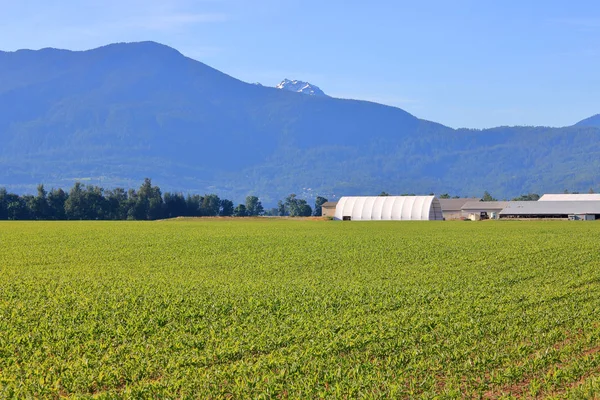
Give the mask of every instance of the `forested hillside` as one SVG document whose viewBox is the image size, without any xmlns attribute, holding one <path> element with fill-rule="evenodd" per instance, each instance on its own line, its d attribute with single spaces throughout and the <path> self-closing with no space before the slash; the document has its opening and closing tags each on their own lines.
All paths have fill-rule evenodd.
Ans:
<svg viewBox="0 0 600 400">
<path fill-rule="evenodd" d="M 564 128 L 530 127 L 502 127 L 485 130 L 455 130 L 433 122 L 422 120 L 400 109 L 369 102 L 314 96 L 244 83 L 162 45 L 151 42 L 111 45 L 81 53 L 51 49 L 0 53 L 0 184 L 12 190 L 34 192 L 38 182 L 49 187 L 67 187 L 77 180 L 106 187 L 131 187 L 148 175 L 163 189 L 175 192 L 214 193 L 240 202 L 248 194 L 257 195 L 270 205 L 292 192 L 309 198 L 321 193 L 331 199 L 341 195 L 389 193 L 453 193 L 463 195 L 479 195 L 486 189 L 498 197 L 509 197 L 529 192 L 600 189 L 600 129 L 591 123 Z"/>
</svg>

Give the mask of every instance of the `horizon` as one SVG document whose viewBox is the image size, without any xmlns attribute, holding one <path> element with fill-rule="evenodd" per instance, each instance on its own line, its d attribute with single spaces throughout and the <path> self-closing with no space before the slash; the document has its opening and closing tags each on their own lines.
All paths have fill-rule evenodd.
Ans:
<svg viewBox="0 0 600 400">
<path fill-rule="evenodd" d="M 575 7 L 556 2 L 485 4 L 465 0 L 451 5 L 436 0 L 423 4 L 401 4 L 388 0 L 369 7 L 335 1 L 330 3 L 266 0 L 250 5 L 238 0 L 195 2 L 180 0 L 168 3 L 132 1 L 124 3 L 111 0 L 101 3 L 82 4 L 68 0 L 57 6 L 34 0 L 29 4 L 7 4 L 0 18 L 4 33 L 0 38 L 0 48 L 6 50 L 52 48 L 83 50 L 119 42 L 154 41 L 176 49 L 187 56 L 243 81 L 273 87 L 285 78 L 311 82 L 332 97 L 365 100 L 400 108 L 420 118 L 455 128 L 482 129 L 500 126 L 569 126 L 599 113 L 600 108 L 594 94 L 600 86 L 596 73 L 600 64 L 600 56 L 595 39 L 600 28 L 600 5 L 588 0 Z"/>
</svg>

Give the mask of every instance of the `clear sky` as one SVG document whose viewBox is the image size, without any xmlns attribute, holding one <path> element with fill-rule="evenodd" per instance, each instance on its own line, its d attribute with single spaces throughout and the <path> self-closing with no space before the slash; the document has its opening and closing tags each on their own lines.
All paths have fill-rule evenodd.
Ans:
<svg viewBox="0 0 600 400">
<path fill-rule="evenodd" d="M 474 1 L 328 0 L 0 0 L 0 50 L 52 47 L 83 50 L 115 42 L 152 40 L 172 46 L 185 54 L 242 80 L 274 86 L 284 78 L 306 80 L 318 86 L 331 96 L 370 100 L 403 108 L 417 116 L 455 127 L 481 128 L 502 125 L 531 125 L 566 126 L 600 112 L 600 2 L 596 0 L 574 1 L 536 0 Z"/>
</svg>

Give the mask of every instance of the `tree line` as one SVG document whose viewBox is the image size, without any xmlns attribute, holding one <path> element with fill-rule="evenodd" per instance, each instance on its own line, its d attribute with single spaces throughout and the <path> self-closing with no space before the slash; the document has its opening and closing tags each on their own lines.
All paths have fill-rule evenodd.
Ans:
<svg viewBox="0 0 600 400">
<path fill-rule="evenodd" d="M 0 220 L 153 220 L 178 217 L 203 217 L 230 216 L 239 217 L 268 215 L 287 216 L 300 216 L 321 215 L 321 205 L 328 200 L 322 197 L 317 197 L 314 210 L 302 199 L 298 199 L 294 193 L 278 203 L 278 207 L 266 211 L 257 196 L 246 196 L 245 203 L 236 205 L 230 200 L 221 198 L 215 194 L 185 196 L 181 193 L 162 192 L 158 186 L 152 185 L 151 179 L 146 178 L 138 190 L 118 188 L 108 190 L 94 185 L 84 185 L 77 181 L 68 192 L 61 189 L 52 189 L 48 192 L 41 183 L 37 188 L 37 195 L 19 195 L 7 192 L 6 188 L 0 188 Z"/>
</svg>

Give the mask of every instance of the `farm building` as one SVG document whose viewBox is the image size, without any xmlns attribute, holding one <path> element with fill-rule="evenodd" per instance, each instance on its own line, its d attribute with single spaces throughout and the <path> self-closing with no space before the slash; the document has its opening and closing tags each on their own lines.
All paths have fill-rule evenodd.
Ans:
<svg viewBox="0 0 600 400">
<path fill-rule="evenodd" d="M 322 216 L 327 217 L 334 217 L 335 215 L 336 207 L 338 203 L 339 202 L 328 202 L 330 201 L 326 202 L 321 205 L 322 211 Z"/>
<path fill-rule="evenodd" d="M 443 220 L 442 210 L 438 199 L 434 196 L 362 196 L 360 197 L 342 197 L 339 201 L 336 208 L 335 215 L 335 220 L 353 220 L 357 221 L 374 220 Z"/>
<path fill-rule="evenodd" d="M 469 201 L 464 204 L 461 209 L 462 215 L 465 218 L 476 220 L 481 219 L 482 215 L 485 218 L 490 218 L 494 215 L 497 215 L 507 206 L 509 202 L 505 201 L 491 201 L 487 202 L 479 201 Z"/>
<path fill-rule="evenodd" d="M 449 220 L 462 218 L 462 208 L 465 203 L 474 201 L 477 202 L 481 199 L 477 198 L 454 198 L 452 199 L 439 199 L 444 219 Z"/>
<path fill-rule="evenodd" d="M 500 213 L 500 218 L 556 218 L 580 220 L 591 220 L 600 219 L 600 201 L 591 201 L 581 200 L 579 201 L 519 201 L 511 202 Z"/>
<path fill-rule="evenodd" d="M 543 194 L 538 201 L 600 201 L 600 194 Z"/>
</svg>

